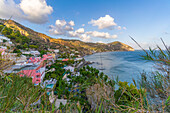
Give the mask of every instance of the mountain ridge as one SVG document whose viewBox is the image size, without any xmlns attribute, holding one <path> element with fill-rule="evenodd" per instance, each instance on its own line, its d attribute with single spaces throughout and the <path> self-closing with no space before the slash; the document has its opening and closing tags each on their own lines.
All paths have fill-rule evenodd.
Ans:
<svg viewBox="0 0 170 113">
<path fill-rule="evenodd" d="M 0 19 L 0 23 L 5 25 L 9 28 L 10 28 L 15 31 L 19 31 L 21 34 L 26 36 L 31 39 L 31 44 L 36 45 L 36 43 L 39 47 L 40 48 L 47 50 L 49 48 L 59 49 L 62 51 L 66 51 L 71 49 L 75 49 L 81 53 L 81 55 L 85 55 L 94 53 L 95 52 L 101 52 L 118 51 L 133 51 L 135 50 L 131 47 L 130 46 L 118 41 L 112 42 L 107 44 L 101 43 L 84 42 L 79 40 L 65 39 L 56 39 L 46 35 L 47 34 L 40 33 L 33 30 L 29 28 L 24 26 L 17 22 L 12 20 L 8 20 L 10 21 Z"/>
</svg>

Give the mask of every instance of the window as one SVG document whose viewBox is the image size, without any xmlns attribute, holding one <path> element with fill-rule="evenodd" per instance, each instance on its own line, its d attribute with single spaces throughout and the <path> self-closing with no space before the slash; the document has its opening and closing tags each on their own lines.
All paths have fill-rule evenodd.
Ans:
<svg viewBox="0 0 170 113">
<path fill-rule="evenodd" d="M 40 73 L 40 70 L 37 70 L 36 73 Z"/>
<path fill-rule="evenodd" d="M 41 80 L 37 80 L 35 81 L 39 81 Z"/>
<path fill-rule="evenodd" d="M 36 75 L 36 78 L 40 78 L 40 75 Z"/>
<path fill-rule="evenodd" d="M 40 82 L 40 80 L 36 80 L 36 82 Z"/>
</svg>

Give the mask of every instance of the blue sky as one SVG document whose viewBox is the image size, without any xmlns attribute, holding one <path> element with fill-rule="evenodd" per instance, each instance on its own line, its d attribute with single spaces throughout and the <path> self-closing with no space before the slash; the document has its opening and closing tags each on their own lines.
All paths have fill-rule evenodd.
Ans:
<svg viewBox="0 0 170 113">
<path fill-rule="evenodd" d="M 106 43 L 116 41 L 120 41 L 130 45 L 136 49 L 138 49 L 137 45 L 129 38 L 129 34 L 145 48 L 148 48 L 149 46 L 153 47 L 157 44 L 162 46 L 160 39 L 161 36 L 167 45 L 170 45 L 170 0 L 2 0 L 0 3 L 0 18 L 8 18 L 10 14 L 14 14 L 13 19 L 34 30 L 40 32 L 44 33 L 54 38 L 78 39 L 80 40 L 94 42 L 102 42 Z M 6 15 L 5 11 L 12 12 L 7 14 Z M 69 24 L 70 21 L 74 22 L 74 24 Z M 57 20 L 58 24 L 55 24 Z M 85 24 L 85 26 L 81 25 Z"/>
</svg>

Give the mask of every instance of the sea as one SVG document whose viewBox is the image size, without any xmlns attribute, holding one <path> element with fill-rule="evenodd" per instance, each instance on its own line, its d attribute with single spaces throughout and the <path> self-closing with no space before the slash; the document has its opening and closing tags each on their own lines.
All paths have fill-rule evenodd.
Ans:
<svg viewBox="0 0 170 113">
<path fill-rule="evenodd" d="M 153 62 L 152 61 L 148 61 L 144 60 L 142 56 L 147 54 L 144 51 L 140 50 L 135 50 L 137 51 L 132 51 L 114 52 L 107 52 L 97 53 L 90 55 L 88 55 L 84 57 L 86 61 L 90 61 L 95 63 L 88 65 L 101 70 L 99 71 L 104 72 L 104 74 L 108 75 L 110 79 L 116 79 L 118 76 L 118 80 L 123 81 L 127 81 L 130 85 L 130 83 L 134 83 L 133 82 L 132 78 L 133 79 L 136 81 L 138 81 L 140 78 L 141 73 L 147 73 L 149 74 L 155 70 L 155 67 Z"/>
</svg>

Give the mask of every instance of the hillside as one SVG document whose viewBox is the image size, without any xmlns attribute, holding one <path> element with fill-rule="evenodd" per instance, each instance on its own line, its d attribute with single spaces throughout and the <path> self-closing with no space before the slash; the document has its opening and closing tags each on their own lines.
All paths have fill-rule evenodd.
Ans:
<svg viewBox="0 0 170 113">
<path fill-rule="evenodd" d="M 14 31 L 18 31 L 23 35 L 29 38 L 30 41 L 26 43 L 28 43 L 28 45 L 37 45 L 38 48 L 36 49 L 43 50 L 47 50 L 48 48 L 59 49 L 61 50 L 59 51 L 69 51 L 70 49 L 74 49 L 79 51 L 81 54 L 82 55 L 92 54 L 94 52 L 100 52 L 117 51 L 133 51 L 135 50 L 131 47 L 123 43 L 119 42 L 118 41 L 107 44 L 99 43 L 88 43 L 77 40 L 73 40 L 59 39 L 55 39 L 48 36 L 44 34 L 40 33 L 37 32 L 18 23 L 12 20 L 8 21 L 8 23 L 4 20 L 1 19 L 0 22 L 1 24 L 5 24 L 6 26 Z M 17 44 L 14 39 L 13 41 L 17 46 Z"/>
</svg>

